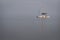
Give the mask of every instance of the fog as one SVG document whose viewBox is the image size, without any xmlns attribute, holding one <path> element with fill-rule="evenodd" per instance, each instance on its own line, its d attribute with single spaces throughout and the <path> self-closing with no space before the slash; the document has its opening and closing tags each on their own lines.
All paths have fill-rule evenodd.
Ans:
<svg viewBox="0 0 60 40">
<path fill-rule="evenodd" d="M 60 10 L 59 12 L 60 8 L 58 7 L 60 7 L 59 3 L 60 1 L 58 0 L 0 0 L 0 25 L 1 23 L 0 27 L 0 31 L 1 29 L 0 34 L 1 35 L 0 38 L 2 40 L 59 40 L 59 28 L 60 30 L 59 25 L 60 27 L 59 22 L 60 24 L 59 19 L 60 21 L 59 17 L 60 15 L 59 14 Z M 37 20 L 36 16 L 38 16 L 43 12 L 49 13 L 47 14 L 51 17 L 48 19 L 44 20 L 44 24 L 45 22 L 44 26 L 44 30 L 42 31 L 41 32 L 42 22 L 41 17 L 40 19 L 38 18 Z"/>
</svg>

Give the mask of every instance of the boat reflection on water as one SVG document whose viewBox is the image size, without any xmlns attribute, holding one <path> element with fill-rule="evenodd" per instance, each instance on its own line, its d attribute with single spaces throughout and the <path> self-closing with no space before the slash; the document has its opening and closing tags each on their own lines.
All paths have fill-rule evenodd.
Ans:
<svg viewBox="0 0 60 40">
<path fill-rule="evenodd" d="M 42 23 L 41 24 L 41 32 L 45 31 L 44 30 L 44 27 L 47 25 L 45 23 L 47 22 L 43 22 L 47 19 L 51 17 L 46 14 L 48 13 L 41 13 L 41 16 L 36 16 L 36 18 L 40 18 Z"/>
</svg>

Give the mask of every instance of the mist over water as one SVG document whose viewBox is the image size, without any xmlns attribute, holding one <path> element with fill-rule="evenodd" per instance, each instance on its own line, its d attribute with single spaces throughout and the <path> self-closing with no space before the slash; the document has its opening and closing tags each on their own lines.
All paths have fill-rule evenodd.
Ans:
<svg viewBox="0 0 60 40">
<path fill-rule="evenodd" d="M 58 25 L 59 21 L 58 23 L 59 17 L 58 19 L 59 14 L 58 16 L 59 10 L 58 12 L 59 8 L 58 10 L 59 1 L 57 0 L 1 0 L 0 3 L 0 12 L 1 16 L 0 17 L 0 21 L 1 25 L 0 26 L 1 30 L 0 33 L 1 31 L 0 36 L 1 34 L 0 38 L 3 40 L 59 40 L 59 32 Z M 41 19 L 37 19 L 36 16 L 39 16 L 41 8 L 45 10 L 45 9 L 47 10 L 43 12 L 47 12 L 50 17 L 49 19 L 44 20 L 45 25 L 44 23 L 44 29 L 45 30 L 41 31 L 42 24 L 42 20 Z"/>
</svg>

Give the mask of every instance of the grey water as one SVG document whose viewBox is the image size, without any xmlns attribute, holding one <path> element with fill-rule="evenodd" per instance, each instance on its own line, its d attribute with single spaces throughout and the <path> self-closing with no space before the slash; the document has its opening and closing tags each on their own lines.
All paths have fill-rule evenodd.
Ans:
<svg viewBox="0 0 60 40">
<path fill-rule="evenodd" d="M 60 25 L 60 18 L 59 20 L 60 14 L 59 15 L 60 11 L 60 4 L 59 6 L 60 2 L 59 0 L 0 0 L 0 40 L 59 40 L 59 35 L 60 31 L 58 30 L 60 30 L 59 25 L 60 27 L 59 23 Z M 40 15 L 40 12 L 41 8 L 47 9 L 46 10 L 47 12 L 50 17 L 49 19 L 44 20 L 44 24 L 45 22 L 44 27 L 43 33 L 41 30 L 41 28 L 42 26 L 41 27 L 42 23 L 41 25 L 42 21 L 40 18 L 38 19 L 35 17 Z"/>
</svg>

